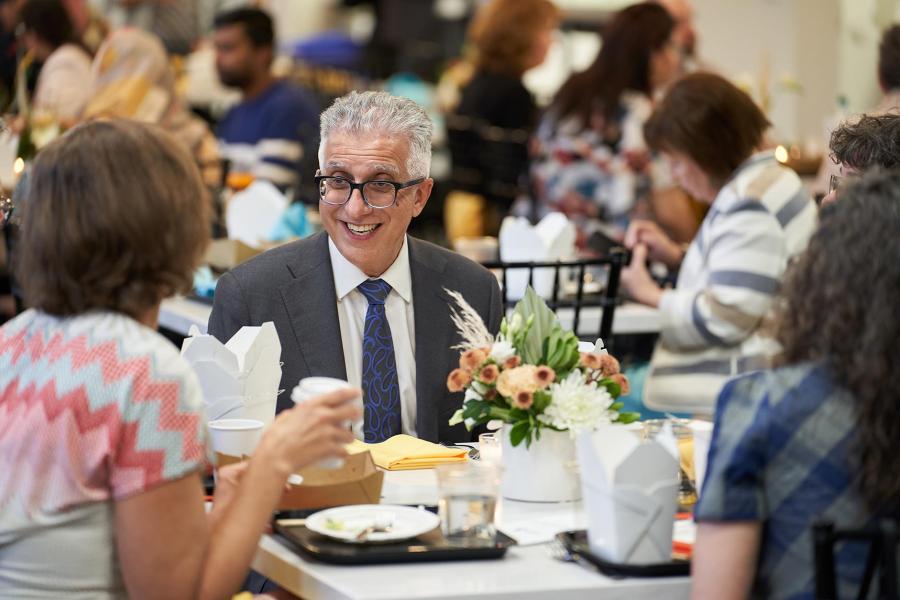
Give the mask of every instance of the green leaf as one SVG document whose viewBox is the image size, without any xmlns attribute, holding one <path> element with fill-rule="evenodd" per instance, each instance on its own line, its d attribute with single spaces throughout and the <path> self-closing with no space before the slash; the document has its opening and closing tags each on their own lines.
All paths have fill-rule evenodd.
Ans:
<svg viewBox="0 0 900 600">
<path fill-rule="evenodd" d="M 530 424 L 527 420 L 516 423 L 510 430 L 510 442 L 513 447 L 516 447 L 528 436 L 530 428 Z"/>
<path fill-rule="evenodd" d="M 548 338 L 553 330 L 561 328 L 555 314 L 529 285 L 526 291 L 524 298 L 517 303 L 513 313 L 518 313 L 527 325 L 521 347 L 516 346 L 520 351 L 523 361 L 527 364 L 540 364 L 541 360 L 544 341 Z"/>
<path fill-rule="evenodd" d="M 609 410 L 616 411 L 620 411 L 624 407 L 624 403 L 622 402 L 616 402 L 609 407 Z"/>
<path fill-rule="evenodd" d="M 542 414 L 552 400 L 552 397 L 550 393 L 546 391 L 539 391 L 534 394 L 533 411 L 537 414 Z"/>
<path fill-rule="evenodd" d="M 604 386 L 613 398 L 618 398 L 621 393 L 621 387 L 616 383 L 609 379 L 605 379 L 600 382 L 600 385 Z"/>
<path fill-rule="evenodd" d="M 493 405 L 489 401 L 473 400 L 469 400 L 465 405 L 463 409 L 463 417 L 467 419 L 472 419 L 481 424 L 489 419 L 490 411 Z"/>
<path fill-rule="evenodd" d="M 624 412 L 619 414 L 618 418 L 614 422 L 622 424 L 629 424 L 639 420 L 640 418 L 640 413 L 634 412 Z"/>
<path fill-rule="evenodd" d="M 449 421 L 448 425 L 453 426 L 458 425 L 464 421 L 463 413 L 463 409 L 458 409 L 453 415 Z"/>
</svg>

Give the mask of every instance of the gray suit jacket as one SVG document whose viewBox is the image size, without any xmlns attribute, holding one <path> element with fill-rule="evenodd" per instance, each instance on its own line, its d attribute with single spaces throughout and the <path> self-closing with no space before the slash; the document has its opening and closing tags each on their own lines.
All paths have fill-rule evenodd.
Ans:
<svg viewBox="0 0 900 600">
<path fill-rule="evenodd" d="M 208 332 L 224 342 L 245 324 L 255 326 L 273 320 L 281 342 L 283 369 L 278 406 L 279 411 L 292 405 L 289 394 L 300 379 L 309 376 L 326 376 L 347 379 L 336 304 L 336 295 L 327 236 L 324 232 L 263 253 L 222 276 L 217 285 L 213 310 L 208 323 Z M 460 341 L 449 315 L 450 299 L 442 288 L 459 291 L 480 314 L 491 331 L 497 333 L 503 313 L 500 292 L 496 278 L 486 269 L 459 255 L 429 243 L 410 237 L 408 241 L 414 312 L 417 415 L 416 424 L 418 437 L 435 442 L 469 441 L 473 436 L 462 426 L 448 427 L 448 420 L 461 405 L 462 393 L 452 394 L 446 390 L 446 377 L 458 364 L 458 351 L 450 349 Z"/>
</svg>

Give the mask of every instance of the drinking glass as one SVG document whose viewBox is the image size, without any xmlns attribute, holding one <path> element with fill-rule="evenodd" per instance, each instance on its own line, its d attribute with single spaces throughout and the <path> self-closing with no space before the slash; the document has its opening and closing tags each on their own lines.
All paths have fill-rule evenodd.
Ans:
<svg viewBox="0 0 900 600">
<path fill-rule="evenodd" d="M 447 540 L 468 546 L 477 546 L 492 545 L 495 539 L 496 531 L 494 520 L 500 482 L 500 471 L 495 465 L 472 463 L 441 465 L 436 468 L 439 492 L 439 516 L 441 517 L 443 534 Z"/>
<path fill-rule="evenodd" d="M 694 462 L 694 438 L 689 419 L 671 417 L 666 419 L 650 419 L 642 422 L 643 428 L 641 435 L 642 439 L 653 440 L 666 423 L 670 424 L 673 436 L 675 437 L 679 453 L 680 473 L 681 484 L 679 490 L 678 502 L 681 510 L 690 511 L 697 499 Z"/>
<path fill-rule="evenodd" d="M 493 433 L 485 433 L 479 435 L 479 456 L 484 465 L 500 466 L 502 457 L 502 441 L 501 434 L 495 432 Z"/>
</svg>

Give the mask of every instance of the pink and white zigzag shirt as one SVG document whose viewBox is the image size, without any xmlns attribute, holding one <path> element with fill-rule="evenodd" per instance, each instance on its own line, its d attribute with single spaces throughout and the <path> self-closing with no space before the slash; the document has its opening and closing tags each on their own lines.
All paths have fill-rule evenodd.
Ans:
<svg viewBox="0 0 900 600">
<path fill-rule="evenodd" d="M 65 319 L 30 310 L 0 328 L 0 597 L 117 598 L 125 595 L 115 551 L 112 503 L 200 469 L 205 463 L 205 426 L 201 390 L 194 374 L 173 345 L 153 331 L 124 315 L 108 312 L 94 312 Z"/>
</svg>

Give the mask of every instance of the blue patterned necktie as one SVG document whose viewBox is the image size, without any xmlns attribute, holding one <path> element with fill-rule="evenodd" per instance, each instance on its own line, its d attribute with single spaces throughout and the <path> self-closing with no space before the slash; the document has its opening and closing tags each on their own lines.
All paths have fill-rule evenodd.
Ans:
<svg viewBox="0 0 900 600">
<path fill-rule="evenodd" d="M 364 395 L 364 438 L 366 443 L 379 443 L 401 432 L 401 404 L 396 361 L 391 332 L 386 316 L 384 302 L 392 287 L 381 279 L 363 281 L 357 288 L 366 298 L 368 302 L 364 328 L 362 356 L 362 387 Z"/>
</svg>

